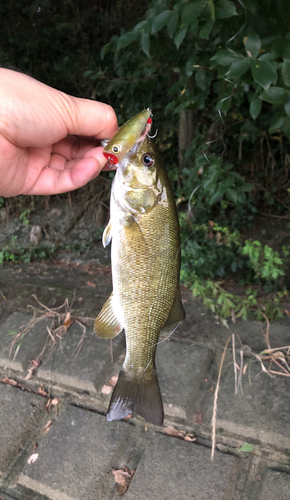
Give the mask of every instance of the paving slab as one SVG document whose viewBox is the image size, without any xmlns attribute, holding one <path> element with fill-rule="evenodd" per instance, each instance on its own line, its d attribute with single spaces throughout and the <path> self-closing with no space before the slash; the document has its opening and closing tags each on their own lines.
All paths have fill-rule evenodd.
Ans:
<svg viewBox="0 0 290 500">
<path fill-rule="evenodd" d="M 30 393 L 26 393 L 5 384 L 0 384 L 0 475 L 0 479 L 5 476 L 10 466 L 18 457 L 19 453 L 29 440 L 31 430 L 38 426 L 42 413 L 45 409 L 44 407 L 46 400 L 42 397 Z"/>
<path fill-rule="evenodd" d="M 181 293 L 186 313 L 186 318 L 179 326 L 172 336 L 178 340 L 184 340 L 191 342 L 200 343 L 209 347 L 223 349 L 230 335 L 234 333 L 239 336 L 243 345 L 246 345 L 256 353 L 258 353 L 267 347 L 265 341 L 264 334 L 266 331 L 265 323 L 258 321 L 237 319 L 235 324 L 228 318 L 228 328 L 222 325 L 220 321 L 209 311 L 205 307 L 198 298 L 193 298 L 190 290 L 182 286 Z M 270 343 L 272 348 L 288 345 L 290 345 L 290 317 L 285 317 L 276 321 L 270 325 L 269 333 Z"/>
<path fill-rule="evenodd" d="M 6 494 L 3 492 L 3 494 L 0 490 L 0 500 L 16 500 L 14 499 L 10 496 Z"/>
<path fill-rule="evenodd" d="M 156 363 L 161 392 L 163 399 L 165 412 L 166 416 L 185 420 L 191 416 L 194 410 L 194 405 L 198 397 L 201 382 L 205 377 L 208 369 L 213 358 L 213 351 L 205 347 L 180 343 L 175 341 L 165 340 L 158 345 L 157 350 Z"/>
<path fill-rule="evenodd" d="M 33 463 L 25 466 L 18 480 L 18 488 L 35 492 L 51 500 L 78 500 L 83 498 L 87 500 L 104 499 L 110 499 L 116 486 L 112 472 L 114 468 L 120 468 L 124 466 L 132 453 L 137 437 L 135 427 L 124 422 L 107 422 L 104 416 L 69 405 L 62 408 L 58 417 L 54 420 L 51 428 L 47 435 L 39 442 L 38 453 L 38 459 Z"/>
<path fill-rule="evenodd" d="M 227 433 L 238 436 L 245 442 L 249 440 L 253 443 L 268 445 L 284 452 L 290 450 L 290 398 L 285 396 L 290 391 L 290 381 L 288 377 L 279 376 L 271 378 L 266 373 L 262 373 L 260 363 L 254 361 L 247 369 L 247 373 L 243 377 L 243 394 L 235 394 L 234 374 L 232 362 L 228 367 L 225 375 L 222 379 L 217 405 L 217 431 L 219 436 L 223 436 Z M 204 422 L 201 429 L 209 431 L 212 416 L 213 400 L 213 393 L 207 392 L 205 409 Z M 251 375 L 251 386 L 248 378 L 249 370 Z M 246 359 L 245 363 L 250 361 Z"/>
<path fill-rule="evenodd" d="M 0 327 L 0 367 L 12 369 L 18 371 L 26 371 L 31 361 L 39 356 L 45 344 L 48 333 L 46 327 L 51 325 L 51 321 L 45 319 L 38 322 L 24 337 L 17 340 L 11 349 L 11 345 L 16 336 L 13 334 L 20 332 L 23 326 L 27 325 L 31 320 L 33 315 L 22 312 L 13 312 Z M 17 348 L 20 343 L 19 351 Z"/>
<path fill-rule="evenodd" d="M 44 381 L 50 385 L 56 385 L 82 391 L 90 395 L 95 395 L 100 393 L 100 387 L 104 381 L 107 374 L 115 361 L 125 347 L 124 335 L 122 334 L 113 339 L 112 342 L 100 339 L 92 332 L 92 326 L 88 327 L 85 333 L 83 328 L 79 325 L 76 322 L 66 333 L 55 348 L 52 348 L 48 353 L 46 358 L 38 370 L 37 375 L 38 379 Z"/>
<path fill-rule="evenodd" d="M 196 500 L 223 499 L 232 499 L 234 494 L 235 486 L 238 476 L 239 459 L 232 456 L 219 453 L 216 453 L 214 463 L 210 459 L 210 449 L 157 433 L 156 433 L 147 447 L 142 457 L 125 498 L 129 500 L 142 500 L 155 499 L 170 500 L 174 499 L 183 500 L 192 499 Z"/>
<path fill-rule="evenodd" d="M 259 499 L 260 500 L 289 500 L 290 496 L 290 475 L 279 471 L 269 470 L 267 473 Z"/>
</svg>

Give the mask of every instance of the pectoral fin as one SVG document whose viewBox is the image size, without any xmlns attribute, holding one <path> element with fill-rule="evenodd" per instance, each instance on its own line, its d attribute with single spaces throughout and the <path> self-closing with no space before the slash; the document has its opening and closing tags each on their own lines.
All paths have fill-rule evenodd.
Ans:
<svg viewBox="0 0 290 500">
<path fill-rule="evenodd" d="M 102 242 L 104 247 L 106 247 L 110 242 L 112 238 L 112 230 L 111 221 L 109 221 L 109 222 L 105 229 L 104 230 L 102 237 Z"/>
<path fill-rule="evenodd" d="M 101 311 L 97 317 L 94 326 L 94 330 L 97 335 L 102 338 L 111 339 L 115 337 L 123 330 L 123 326 L 116 316 L 113 307 L 113 292 L 109 299 L 105 303 Z"/>
<path fill-rule="evenodd" d="M 180 290 L 179 286 L 177 286 L 173 303 L 171 310 L 167 319 L 163 327 L 168 326 L 181 321 L 185 318 L 185 313 L 181 299 Z"/>
</svg>

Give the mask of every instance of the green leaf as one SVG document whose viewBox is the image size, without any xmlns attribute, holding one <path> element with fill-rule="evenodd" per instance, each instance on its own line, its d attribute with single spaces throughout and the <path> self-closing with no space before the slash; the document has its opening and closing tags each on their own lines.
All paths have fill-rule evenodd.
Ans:
<svg viewBox="0 0 290 500">
<path fill-rule="evenodd" d="M 253 184 L 250 182 L 244 182 L 241 187 L 242 191 L 246 192 L 251 191 L 252 191 L 253 187 Z"/>
<path fill-rule="evenodd" d="M 108 43 L 101 48 L 100 53 L 101 59 L 103 60 L 105 56 L 109 51 L 111 47 L 111 43 L 110 42 Z"/>
<path fill-rule="evenodd" d="M 83 73 L 83 77 L 85 78 L 91 75 L 93 72 L 92 70 L 88 70 Z"/>
<path fill-rule="evenodd" d="M 179 12 L 178 10 L 174 10 L 172 13 L 167 25 L 168 34 L 170 38 L 172 38 L 176 30 L 177 25 L 179 17 Z"/>
<path fill-rule="evenodd" d="M 281 128 L 284 124 L 284 117 L 280 115 L 282 114 L 280 113 L 278 113 L 273 116 L 270 123 L 269 132 L 272 133 L 276 131 Z"/>
<path fill-rule="evenodd" d="M 179 29 L 176 34 L 174 38 L 174 42 L 178 50 L 187 32 L 187 26 L 185 26 L 180 28 Z"/>
<path fill-rule="evenodd" d="M 217 202 L 223 195 L 224 194 L 224 190 L 220 188 L 218 188 L 217 192 L 210 198 L 209 203 L 210 206 Z"/>
<path fill-rule="evenodd" d="M 243 0 L 243 4 L 245 9 L 248 10 L 254 14 L 256 13 L 257 5 L 258 5 L 257 0 Z"/>
<path fill-rule="evenodd" d="M 271 62 L 262 60 L 258 60 L 252 59 L 251 62 L 251 69 L 253 78 L 255 82 L 259 84 L 266 90 L 268 89 L 271 84 L 276 82 L 277 78 L 277 72 L 274 66 Z"/>
<path fill-rule="evenodd" d="M 244 443 L 239 450 L 239 451 L 246 452 L 252 452 L 254 450 L 254 446 L 250 444 L 246 443 Z"/>
<path fill-rule="evenodd" d="M 198 34 L 199 23 L 197 19 L 191 23 L 188 27 L 188 32 L 196 35 Z"/>
<path fill-rule="evenodd" d="M 120 36 L 118 40 L 117 46 L 117 50 L 119 50 L 126 47 L 136 40 L 139 36 L 140 36 L 138 31 L 135 31 L 131 32 L 127 32 Z"/>
<path fill-rule="evenodd" d="M 150 57 L 150 39 L 149 35 L 142 31 L 141 40 L 141 47 L 144 53 L 149 57 Z"/>
<path fill-rule="evenodd" d="M 250 113 L 253 119 L 255 120 L 258 116 L 260 113 L 262 105 L 262 100 L 260 99 L 256 96 L 254 96 L 250 104 Z"/>
<path fill-rule="evenodd" d="M 285 39 L 284 38 L 285 42 L 285 46 L 284 46 L 282 55 L 284 60 L 286 60 L 290 62 L 290 44 L 288 41 L 287 43 Z"/>
<path fill-rule="evenodd" d="M 289 98 L 285 105 L 285 110 L 288 116 L 290 117 L 290 98 Z"/>
<path fill-rule="evenodd" d="M 238 60 L 242 58 L 242 56 L 238 54 L 237 55 L 232 52 L 231 51 L 226 49 L 227 50 L 221 50 L 216 53 L 211 59 L 211 61 L 214 61 L 222 65 L 227 65 L 237 61 Z"/>
<path fill-rule="evenodd" d="M 193 66 L 195 65 L 196 61 L 196 55 L 195 53 L 191 55 L 187 61 L 185 67 L 186 71 L 186 75 L 189 77 L 191 76 L 194 70 Z"/>
<path fill-rule="evenodd" d="M 227 188 L 225 195 L 226 193 L 226 195 L 230 200 L 231 201 L 236 204 L 238 200 L 238 196 L 236 191 L 232 188 Z"/>
<path fill-rule="evenodd" d="M 256 58 L 258 55 L 260 51 L 261 47 L 261 41 L 259 35 L 254 32 L 252 32 L 249 36 L 244 38 L 244 41 L 245 49 L 247 53 L 250 57 Z"/>
<path fill-rule="evenodd" d="M 283 132 L 284 132 L 288 139 L 290 139 L 290 119 L 287 115 L 287 117 L 285 117 L 284 121 L 283 126 L 281 126 Z"/>
<path fill-rule="evenodd" d="M 196 83 L 198 88 L 204 91 L 207 89 L 207 78 L 206 80 L 207 75 L 204 69 L 200 68 L 198 69 L 197 70 L 195 76 Z"/>
<path fill-rule="evenodd" d="M 147 19 L 145 20 L 143 20 L 137 24 L 134 28 L 134 31 L 142 29 L 145 25 L 146 23 L 147 25 Z"/>
<path fill-rule="evenodd" d="M 271 88 L 262 92 L 260 96 L 263 100 L 272 104 L 282 104 L 286 103 L 289 97 L 289 91 L 286 90 L 280 87 L 271 87 Z"/>
<path fill-rule="evenodd" d="M 215 13 L 217 18 L 221 19 L 224 18 L 229 18 L 238 14 L 236 10 L 235 6 L 233 2 L 228 0 L 218 0 L 216 3 Z"/>
<path fill-rule="evenodd" d="M 241 187 L 242 191 L 247 192 L 252 191 L 253 189 L 253 184 L 248 182 L 244 182 L 242 186 Z"/>
<path fill-rule="evenodd" d="M 208 39 L 210 33 L 214 24 L 215 20 L 214 18 L 211 18 L 207 20 L 201 29 L 199 33 L 200 37 L 206 39 Z"/>
<path fill-rule="evenodd" d="M 168 22 L 171 16 L 172 11 L 170 10 L 166 10 L 162 12 L 153 20 L 151 31 L 152 34 L 156 33 L 164 27 Z"/>
<path fill-rule="evenodd" d="M 235 62 L 230 66 L 229 71 L 225 75 L 229 78 L 239 78 L 250 68 L 251 62 L 250 58 L 245 58 Z"/>
<path fill-rule="evenodd" d="M 286 61 L 284 61 L 282 65 L 282 77 L 284 82 L 286 86 L 290 87 L 290 62 Z"/>
<path fill-rule="evenodd" d="M 206 2 L 204 1 L 196 1 L 185 6 L 182 13 L 181 20 L 181 25 L 183 26 L 187 26 L 197 19 L 200 15 L 206 6 Z"/>
</svg>

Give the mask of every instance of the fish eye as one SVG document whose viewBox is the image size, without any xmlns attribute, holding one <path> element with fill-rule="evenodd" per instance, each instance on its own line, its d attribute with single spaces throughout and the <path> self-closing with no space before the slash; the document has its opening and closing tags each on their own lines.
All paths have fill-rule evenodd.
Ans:
<svg viewBox="0 0 290 500">
<path fill-rule="evenodd" d="M 154 165 L 155 161 L 155 159 L 151 154 L 145 153 L 142 157 L 141 162 L 142 160 L 143 165 L 147 167 L 152 167 Z"/>
<path fill-rule="evenodd" d="M 114 147 L 113 145 L 112 152 L 114 153 L 118 153 L 120 150 L 121 149 L 120 146 L 115 145 Z"/>
</svg>

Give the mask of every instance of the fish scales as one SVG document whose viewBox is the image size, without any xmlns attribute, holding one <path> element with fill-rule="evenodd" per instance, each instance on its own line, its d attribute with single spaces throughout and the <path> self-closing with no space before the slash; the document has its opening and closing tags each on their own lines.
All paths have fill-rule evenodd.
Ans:
<svg viewBox="0 0 290 500">
<path fill-rule="evenodd" d="M 179 283 L 180 261 L 180 240 L 178 219 L 173 194 L 166 172 L 163 168 L 156 147 L 149 139 L 145 138 L 141 143 L 135 145 L 119 164 L 112 188 L 110 211 L 110 222 L 103 235 L 103 241 L 105 245 L 112 239 L 111 255 L 112 259 L 113 293 L 104 306 L 95 323 L 95 330 L 98 335 L 105 338 L 112 338 L 124 328 L 126 337 L 126 357 L 111 399 L 107 416 L 108 420 L 120 419 L 135 411 L 150 422 L 161 425 L 163 418 L 163 407 L 155 365 L 155 354 L 160 331 L 165 325 L 175 323 L 185 318 L 180 296 Z"/>
</svg>

